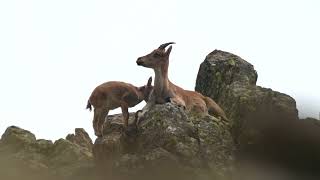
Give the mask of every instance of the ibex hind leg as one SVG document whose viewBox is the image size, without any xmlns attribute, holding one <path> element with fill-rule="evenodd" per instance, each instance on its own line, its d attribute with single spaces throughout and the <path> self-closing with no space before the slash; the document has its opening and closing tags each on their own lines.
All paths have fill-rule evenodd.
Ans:
<svg viewBox="0 0 320 180">
<path fill-rule="evenodd" d="M 99 129 L 100 127 L 99 131 L 101 135 L 102 136 L 103 136 L 103 132 L 106 118 L 107 118 L 109 111 L 109 109 L 104 109 L 102 113 L 102 115 L 98 124 L 99 124 Z"/>
<path fill-rule="evenodd" d="M 94 120 L 94 124 L 96 124 L 96 126 L 95 135 L 99 137 L 103 135 L 103 124 L 104 126 L 105 119 L 108 114 L 109 110 L 107 109 L 97 108 L 99 109 L 95 109 L 95 114 L 97 114 Z"/>
<path fill-rule="evenodd" d="M 98 136 L 99 132 L 98 134 L 98 123 L 101 111 L 100 109 L 96 108 L 94 108 L 94 112 L 93 123 L 93 127 L 95 135 Z"/>
</svg>

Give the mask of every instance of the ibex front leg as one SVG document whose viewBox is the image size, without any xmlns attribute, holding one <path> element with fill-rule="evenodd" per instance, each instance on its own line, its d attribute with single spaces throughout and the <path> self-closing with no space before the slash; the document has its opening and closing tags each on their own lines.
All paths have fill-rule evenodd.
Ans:
<svg viewBox="0 0 320 180">
<path fill-rule="evenodd" d="M 124 101 L 120 101 L 120 104 L 122 112 L 124 124 L 124 127 L 127 128 L 128 126 L 129 113 L 128 110 L 128 104 Z"/>
<path fill-rule="evenodd" d="M 150 100 L 152 101 L 148 101 L 148 103 L 141 109 L 143 110 L 138 110 L 135 114 L 134 125 L 138 126 L 141 121 L 140 117 L 145 115 L 144 114 L 148 111 L 155 105 L 154 101 Z"/>
</svg>

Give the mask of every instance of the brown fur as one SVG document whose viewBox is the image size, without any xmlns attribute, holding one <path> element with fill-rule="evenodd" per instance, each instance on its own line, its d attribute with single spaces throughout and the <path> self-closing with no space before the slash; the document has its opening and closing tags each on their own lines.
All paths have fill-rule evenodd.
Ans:
<svg viewBox="0 0 320 180">
<path fill-rule="evenodd" d="M 87 105 L 87 109 L 91 110 L 91 106 L 94 106 L 94 111 L 93 126 L 95 133 L 95 135 L 100 136 L 102 135 L 103 126 L 105 118 L 108 114 L 109 111 L 117 108 L 121 107 L 122 112 L 124 121 L 124 125 L 127 129 L 128 125 L 129 114 L 128 109 L 129 107 L 133 107 L 139 103 L 144 100 L 147 102 L 150 94 L 153 89 L 151 76 L 148 81 L 147 85 L 141 87 L 137 87 L 131 84 L 123 82 L 116 81 L 112 81 L 104 83 L 96 87 L 93 91 L 88 101 Z"/>
<path fill-rule="evenodd" d="M 203 113 L 208 113 L 211 115 L 219 116 L 224 120 L 228 120 L 224 112 L 219 105 L 210 98 L 204 96 L 198 92 L 185 90 L 182 88 L 172 83 L 168 78 L 169 56 L 173 46 L 169 46 L 168 50 L 166 52 L 165 47 L 173 43 L 165 43 L 150 53 L 137 59 L 137 64 L 145 67 L 154 69 L 155 77 L 154 90 L 150 96 L 150 103 L 161 104 L 167 102 L 168 97 L 172 103 L 185 107 L 189 111 L 193 111 Z"/>
</svg>

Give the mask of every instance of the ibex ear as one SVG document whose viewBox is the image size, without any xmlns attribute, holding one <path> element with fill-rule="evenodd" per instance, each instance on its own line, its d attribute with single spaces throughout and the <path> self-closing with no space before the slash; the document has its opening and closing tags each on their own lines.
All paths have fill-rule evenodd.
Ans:
<svg viewBox="0 0 320 180">
<path fill-rule="evenodd" d="M 148 79 L 147 86 L 151 86 L 152 82 L 152 76 Z"/>
<path fill-rule="evenodd" d="M 169 56 L 171 52 L 172 48 L 172 46 L 169 46 L 169 47 L 165 53 L 168 57 Z"/>
</svg>

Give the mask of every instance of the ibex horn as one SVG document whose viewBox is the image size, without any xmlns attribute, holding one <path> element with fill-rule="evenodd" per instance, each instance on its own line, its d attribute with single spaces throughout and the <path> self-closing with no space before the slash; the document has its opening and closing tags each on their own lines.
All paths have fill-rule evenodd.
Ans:
<svg viewBox="0 0 320 180">
<path fill-rule="evenodd" d="M 175 44 L 175 42 L 168 42 L 170 43 L 165 43 L 161 45 L 160 45 L 158 49 L 160 49 L 164 50 L 167 46 L 171 44 Z"/>
</svg>

